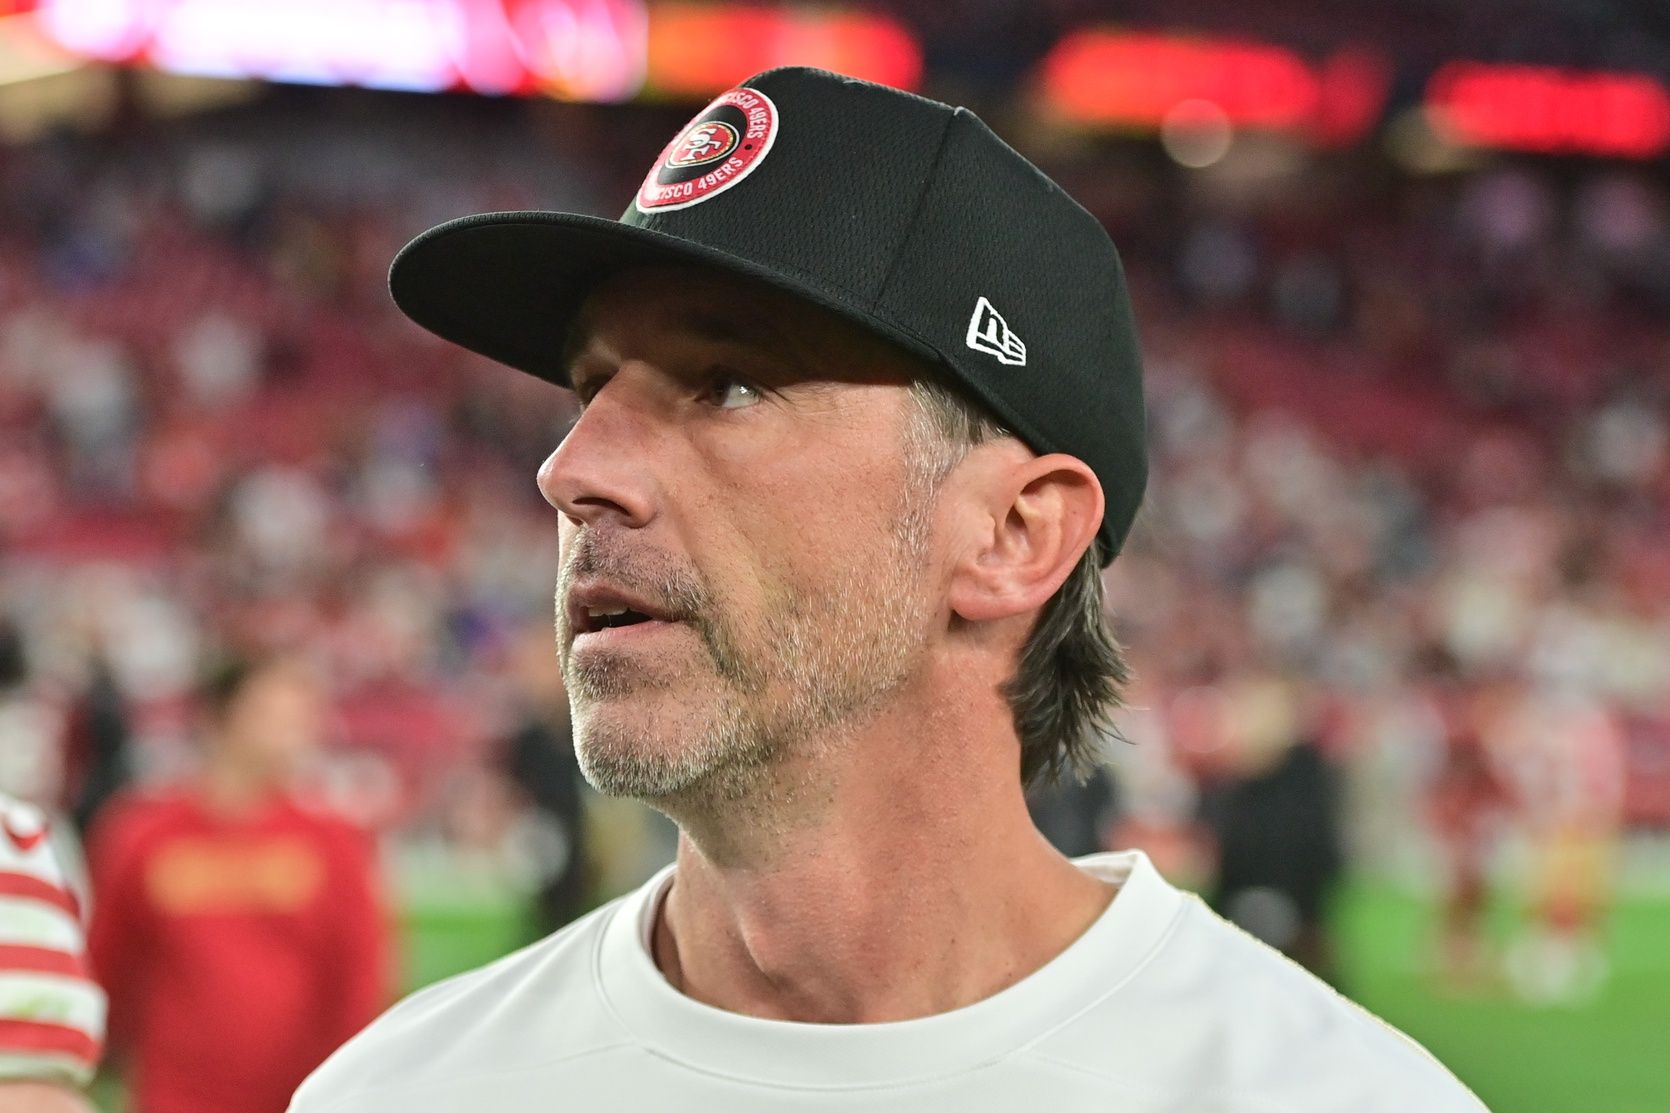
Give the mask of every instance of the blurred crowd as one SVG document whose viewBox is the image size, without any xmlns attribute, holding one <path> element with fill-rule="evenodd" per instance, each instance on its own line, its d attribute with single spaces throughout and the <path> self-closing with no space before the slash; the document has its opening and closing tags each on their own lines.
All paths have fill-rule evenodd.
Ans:
<svg viewBox="0 0 1670 1113">
<path fill-rule="evenodd" d="M 1139 676 L 1126 720 L 1134 746 L 1116 753 L 1144 822 L 1204 835 L 1195 866 L 1242 924 L 1326 963 L 1310 942 L 1343 859 L 1399 873 L 1446 894 L 1438 962 L 1459 982 L 1485 976 L 1482 918 L 1492 880 L 1507 875 L 1523 890 L 1533 925 L 1509 957 L 1509 972 L 1528 996 L 1562 998 L 1592 986 L 1602 967 L 1596 935 L 1612 881 L 1620 830 L 1670 826 L 1670 328 L 1670 238 L 1664 182 L 1608 169 L 1564 173 L 1505 165 L 1449 180 L 1354 193 L 1324 178 L 1247 218 L 1208 212 L 1168 224 L 1133 253 L 1147 350 L 1156 477 L 1134 545 L 1110 573 L 1110 605 L 1135 653 Z"/>
<path fill-rule="evenodd" d="M 1051 169 L 1105 221 L 1125 254 L 1147 355 L 1154 479 L 1133 543 L 1108 574 L 1109 604 L 1136 670 L 1107 780 L 1038 801 L 1069 850 L 1135 842 L 1264 936 L 1326 968 L 1316 929 L 1346 861 L 1401 874 L 1448 894 L 1444 961 L 1466 975 L 1487 888 L 1504 868 L 1540 878 L 1532 970 L 1557 969 L 1549 994 L 1582 980 L 1618 832 L 1670 828 L 1670 201 L 1663 181 L 1613 168 L 1500 165 L 1433 179 L 1397 178 L 1367 155 L 1335 156 L 1275 189 L 1200 188 L 1140 150 L 1063 148 Z M 582 796 L 547 655 L 556 526 L 532 479 L 573 413 L 563 392 L 490 366 L 420 332 L 389 305 L 382 279 L 398 245 L 437 219 L 490 208 L 565 207 L 613 214 L 678 114 L 655 109 L 408 107 L 408 117 L 355 106 L 327 123 L 302 100 L 202 123 L 142 124 L 124 138 L 46 140 L 0 158 L 0 617 L 13 660 L 0 684 L 0 788 L 90 822 L 120 785 L 167 782 L 198 762 L 198 684 L 207 663 L 228 655 L 302 651 L 329 684 L 331 743 L 313 792 L 414 862 L 449 856 L 543 894 L 549 923 L 634 880 L 667 848 L 665 829 Z"/>
</svg>

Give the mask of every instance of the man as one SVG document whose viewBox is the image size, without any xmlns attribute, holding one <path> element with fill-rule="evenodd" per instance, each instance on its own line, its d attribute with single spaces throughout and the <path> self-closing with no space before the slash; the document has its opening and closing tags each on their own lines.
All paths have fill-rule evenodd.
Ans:
<svg viewBox="0 0 1670 1113">
<path fill-rule="evenodd" d="M 1337 981 L 1333 942 L 1328 931 L 1329 913 L 1345 864 L 1336 773 L 1301 706 L 1298 686 L 1284 674 L 1249 674 L 1219 682 L 1232 724 L 1216 771 L 1202 785 L 1200 817 L 1215 843 L 1217 871 L 1208 898 L 1214 910 L 1331 983 Z"/>
<path fill-rule="evenodd" d="M 1477 1101 L 1420 1049 L 1166 884 L 1139 853 L 1066 860 L 1030 824 L 1023 783 L 1094 760 L 1085 740 L 1112 707 L 1124 669 L 1102 619 L 1099 570 L 1125 540 L 1145 479 L 1137 348 L 1117 257 L 1097 222 L 964 110 L 813 70 L 763 73 L 720 97 L 666 147 L 621 223 L 567 214 L 490 214 L 435 228 L 402 251 L 391 277 L 397 303 L 440 335 L 575 389 L 585 409 L 538 477 L 559 515 L 558 643 L 582 769 L 601 791 L 646 799 L 681 826 L 677 863 L 638 891 L 516 955 L 408 999 L 337 1055 L 297 1092 L 294 1113 L 682 1109 L 1477 1111 Z"/>
<path fill-rule="evenodd" d="M 79 1091 L 92 1078 L 103 1040 L 105 998 L 88 974 L 79 901 L 70 889 L 54 853 L 45 818 L 36 808 L 0 795 L 0 1113 L 90 1113 L 91 1107 Z"/>
<path fill-rule="evenodd" d="M 125 1058 L 133 1113 L 280 1113 L 296 1085 L 332 1051 L 373 1017 L 388 999 L 388 948 L 373 856 L 361 831 L 298 804 L 293 792 L 298 775 L 322 745 L 326 706 L 319 678 L 300 660 L 276 656 L 229 662 L 216 669 L 201 693 L 206 718 L 203 767 L 195 780 L 176 788 L 118 797 L 96 827 L 89 847 L 97 903 L 89 940 L 94 969 L 110 996 L 111 1043 L 118 1059 Z"/>
</svg>

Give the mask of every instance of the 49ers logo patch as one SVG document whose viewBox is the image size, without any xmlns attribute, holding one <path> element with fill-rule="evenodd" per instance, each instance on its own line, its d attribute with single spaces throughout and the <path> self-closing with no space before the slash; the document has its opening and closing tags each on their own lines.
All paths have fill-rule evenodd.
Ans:
<svg viewBox="0 0 1670 1113">
<path fill-rule="evenodd" d="M 722 120 L 712 120 L 686 131 L 681 138 L 677 148 L 666 158 L 665 166 L 675 169 L 710 163 L 728 155 L 740 145 L 740 137 L 735 127 Z"/>
<path fill-rule="evenodd" d="M 634 201 L 638 209 L 645 212 L 680 209 L 704 201 L 734 186 L 754 170 L 769 151 L 777 135 L 778 117 L 775 105 L 765 94 L 750 88 L 735 88 L 719 96 L 669 143 L 645 179 Z"/>
</svg>

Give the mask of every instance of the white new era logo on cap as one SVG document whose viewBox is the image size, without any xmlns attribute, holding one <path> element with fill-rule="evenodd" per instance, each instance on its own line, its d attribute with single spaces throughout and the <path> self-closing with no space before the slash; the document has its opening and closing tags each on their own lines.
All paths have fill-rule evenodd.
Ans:
<svg viewBox="0 0 1670 1113">
<path fill-rule="evenodd" d="M 969 348 L 995 356 L 1004 364 L 1021 366 L 1026 364 L 1026 346 L 1010 329 L 1004 319 L 995 309 L 986 297 L 980 296 L 968 326 L 966 343 Z"/>
</svg>

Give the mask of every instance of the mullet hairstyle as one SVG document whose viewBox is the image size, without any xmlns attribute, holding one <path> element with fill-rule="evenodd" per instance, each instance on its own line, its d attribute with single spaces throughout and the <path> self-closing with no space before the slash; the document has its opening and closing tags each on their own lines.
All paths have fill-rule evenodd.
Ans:
<svg viewBox="0 0 1670 1113">
<path fill-rule="evenodd" d="M 1081 784 L 1104 762 L 1103 739 L 1119 737 L 1111 717 L 1120 706 L 1130 672 L 1103 609 L 1101 542 L 1096 539 L 1042 610 L 1020 653 L 1016 672 L 1003 686 L 1021 746 L 1020 776 L 1023 786 L 1058 782 L 1064 772 Z M 907 453 L 930 495 L 973 447 L 1013 434 L 975 400 L 931 373 L 918 373 L 910 388 L 916 409 L 907 435 Z"/>
</svg>

